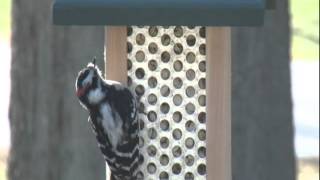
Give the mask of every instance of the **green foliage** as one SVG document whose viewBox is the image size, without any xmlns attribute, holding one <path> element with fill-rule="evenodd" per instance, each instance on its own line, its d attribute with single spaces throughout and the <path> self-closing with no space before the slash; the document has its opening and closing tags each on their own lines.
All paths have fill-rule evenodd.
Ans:
<svg viewBox="0 0 320 180">
<path fill-rule="evenodd" d="M 293 59 L 304 59 L 315 60 L 319 59 L 319 0 L 291 0 L 292 29 L 293 34 L 292 41 L 292 55 Z"/>
<path fill-rule="evenodd" d="M 0 37 L 7 37 L 10 33 L 10 20 L 11 4 L 11 0 L 1 0 L 0 3 Z"/>
</svg>

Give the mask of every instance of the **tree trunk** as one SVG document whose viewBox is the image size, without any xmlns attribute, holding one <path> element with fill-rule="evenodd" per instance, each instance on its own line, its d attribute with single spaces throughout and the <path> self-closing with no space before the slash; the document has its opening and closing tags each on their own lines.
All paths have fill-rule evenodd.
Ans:
<svg viewBox="0 0 320 180">
<path fill-rule="evenodd" d="M 232 56 L 233 60 L 233 93 L 232 115 L 233 123 L 232 127 L 233 149 L 233 180 L 295 180 L 295 164 L 293 144 L 293 128 L 292 105 L 290 87 L 290 71 L 289 67 L 290 59 L 290 38 L 288 0 L 276 1 L 276 10 L 267 12 L 266 19 L 264 27 L 252 28 L 235 28 L 233 31 L 233 52 Z"/>
<path fill-rule="evenodd" d="M 104 31 L 103 27 L 61 27 L 53 26 L 50 15 L 52 2 L 48 0 L 33 0 L 27 1 L 13 0 L 12 19 L 12 62 L 11 77 L 12 81 L 10 110 L 9 114 L 12 140 L 10 153 L 8 175 L 10 180 L 105 180 L 104 160 L 97 147 L 94 136 L 87 121 L 88 114 L 79 104 L 74 92 L 75 79 L 79 70 L 84 67 L 93 56 L 97 56 L 101 61 L 99 65 L 103 64 Z"/>
</svg>

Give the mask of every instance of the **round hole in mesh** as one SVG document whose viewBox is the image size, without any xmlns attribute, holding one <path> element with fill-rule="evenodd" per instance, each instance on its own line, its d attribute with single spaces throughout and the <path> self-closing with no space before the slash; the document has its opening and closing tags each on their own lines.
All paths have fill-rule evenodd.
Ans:
<svg viewBox="0 0 320 180">
<path fill-rule="evenodd" d="M 180 54 L 183 52 L 183 48 L 182 44 L 178 43 L 175 44 L 173 49 L 174 49 L 175 54 L 179 55 Z"/>
<path fill-rule="evenodd" d="M 194 157 L 191 155 L 187 155 L 185 158 L 185 162 L 187 166 L 192 166 L 194 163 Z"/>
<path fill-rule="evenodd" d="M 132 44 L 129 42 L 127 42 L 127 53 L 131 53 L 132 51 Z"/>
<path fill-rule="evenodd" d="M 157 36 L 158 32 L 158 28 L 155 26 L 151 26 L 150 28 L 149 26 L 148 32 L 151 37 L 153 37 Z"/>
<path fill-rule="evenodd" d="M 143 45 L 145 42 L 145 36 L 142 34 L 140 33 L 136 35 L 136 43 L 139 45 Z"/>
<path fill-rule="evenodd" d="M 176 94 L 173 98 L 173 102 L 176 106 L 180 106 L 182 103 L 182 96 L 178 94 Z"/>
<path fill-rule="evenodd" d="M 189 35 L 186 39 L 188 46 L 194 46 L 196 41 L 196 39 L 194 35 Z"/>
<path fill-rule="evenodd" d="M 182 152 L 181 147 L 177 146 L 174 146 L 172 149 L 172 153 L 175 158 L 176 156 L 176 158 L 181 156 Z"/>
<path fill-rule="evenodd" d="M 131 70 L 132 66 L 132 62 L 129 60 L 127 60 L 127 69 L 128 71 Z"/>
<path fill-rule="evenodd" d="M 202 89 L 206 89 L 206 83 L 205 78 L 201 78 L 198 83 L 198 86 Z"/>
<path fill-rule="evenodd" d="M 171 39 L 169 35 L 168 34 L 164 34 L 163 36 L 162 34 L 161 41 L 162 45 L 167 46 L 170 44 Z"/>
<path fill-rule="evenodd" d="M 160 156 L 160 164 L 164 166 L 168 165 L 169 161 L 169 159 L 168 155 L 164 154 Z"/>
<path fill-rule="evenodd" d="M 198 173 L 201 175 L 205 175 L 206 173 L 206 165 L 204 164 L 200 164 L 197 168 Z"/>
<path fill-rule="evenodd" d="M 199 51 L 201 55 L 206 55 L 206 45 L 205 44 L 201 44 L 199 47 Z"/>
<path fill-rule="evenodd" d="M 169 53 L 170 52 L 165 51 L 161 53 L 161 61 L 165 63 L 169 62 L 170 61 L 170 57 L 171 57 Z"/>
<path fill-rule="evenodd" d="M 144 176 L 142 172 L 140 170 L 137 174 L 137 180 L 144 180 Z"/>
<path fill-rule="evenodd" d="M 127 36 L 131 36 L 133 31 L 132 27 L 128 26 L 127 29 Z"/>
<path fill-rule="evenodd" d="M 137 51 L 135 55 L 136 60 L 139 62 L 143 62 L 145 59 L 145 55 L 143 51 Z"/>
<path fill-rule="evenodd" d="M 157 79 L 154 77 L 150 77 L 148 80 L 148 86 L 151 88 L 155 88 L 157 85 Z"/>
<path fill-rule="evenodd" d="M 187 172 L 185 175 L 185 180 L 194 180 L 194 176 L 191 172 Z"/>
<path fill-rule="evenodd" d="M 157 154 L 157 150 L 155 146 L 154 145 L 150 145 L 149 147 L 148 145 L 147 151 L 148 155 L 152 157 L 153 157 Z"/>
<path fill-rule="evenodd" d="M 173 113 L 172 117 L 175 122 L 178 123 L 182 120 L 182 116 L 181 112 L 177 111 Z"/>
<path fill-rule="evenodd" d="M 206 96 L 205 95 L 201 95 L 200 97 L 199 95 L 198 102 L 201 107 L 202 106 L 206 106 Z"/>
<path fill-rule="evenodd" d="M 167 103 L 162 103 L 160 107 L 160 109 L 163 114 L 167 114 L 169 112 L 170 108 L 169 104 Z"/>
<path fill-rule="evenodd" d="M 180 129 L 175 129 L 174 131 L 173 129 L 172 135 L 175 140 L 180 140 L 182 136 L 182 133 Z"/>
<path fill-rule="evenodd" d="M 143 95 L 145 91 L 144 86 L 140 85 L 138 85 L 135 89 L 135 91 L 138 96 L 142 96 Z"/>
<path fill-rule="evenodd" d="M 170 93 L 170 89 L 167 85 L 163 85 L 160 90 L 161 95 L 165 97 L 167 97 Z"/>
<path fill-rule="evenodd" d="M 199 33 L 200 37 L 205 38 L 206 36 L 206 31 L 205 27 L 201 27 L 199 31 Z"/>
<path fill-rule="evenodd" d="M 158 65 L 156 61 L 154 60 L 150 60 L 148 63 L 148 67 L 150 71 L 155 71 L 156 70 Z"/>
<path fill-rule="evenodd" d="M 206 72 L 206 62 L 205 61 L 201 61 L 198 66 L 200 71 L 202 72 Z"/>
<path fill-rule="evenodd" d="M 166 148 L 168 148 L 169 144 L 169 139 L 166 137 L 162 137 L 160 140 L 160 146 L 165 149 Z"/>
<path fill-rule="evenodd" d="M 162 180 L 169 180 L 169 176 L 168 173 L 163 171 L 163 173 L 162 171 L 159 175 L 159 179 Z"/>
<path fill-rule="evenodd" d="M 168 120 L 163 120 L 160 122 L 160 126 L 161 130 L 166 131 L 170 130 L 169 129 L 169 125 L 170 127 Z"/>
<path fill-rule="evenodd" d="M 132 78 L 128 76 L 127 79 L 127 84 L 129 88 L 132 84 Z"/>
<path fill-rule="evenodd" d="M 185 145 L 188 149 L 192 149 L 194 146 L 194 140 L 193 139 L 189 137 L 189 139 L 188 137 L 185 141 Z"/>
<path fill-rule="evenodd" d="M 199 140 L 204 141 L 206 140 L 206 131 L 202 129 L 200 131 L 199 129 L 198 136 Z"/>
<path fill-rule="evenodd" d="M 145 124 L 143 120 L 141 119 L 139 119 L 139 126 L 140 130 L 143 130 L 145 126 Z"/>
<path fill-rule="evenodd" d="M 176 89 L 180 89 L 182 87 L 183 83 L 183 80 L 182 82 L 181 78 L 178 77 L 173 80 L 173 84 Z"/>
<path fill-rule="evenodd" d="M 150 94 L 148 97 L 148 103 L 151 105 L 155 105 L 157 102 L 157 96 L 154 94 Z"/>
<path fill-rule="evenodd" d="M 158 47 L 156 43 L 152 42 L 153 43 L 150 43 L 148 47 L 148 51 L 152 54 L 153 54 L 157 53 L 158 49 Z"/>
<path fill-rule="evenodd" d="M 205 158 L 206 156 L 206 148 L 204 147 L 200 147 L 198 150 L 198 156 L 201 158 Z"/>
<path fill-rule="evenodd" d="M 188 103 L 185 108 L 187 113 L 189 114 L 193 114 L 195 111 L 195 105 L 191 103 Z"/>
<path fill-rule="evenodd" d="M 143 138 L 141 137 L 139 137 L 139 146 L 141 149 L 144 145 L 144 143 L 145 143 Z"/>
<path fill-rule="evenodd" d="M 169 79 L 170 75 L 170 71 L 167 69 L 163 69 L 161 72 L 161 77 L 164 81 L 165 80 Z"/>
<path fill-rule="evenodd" d="M 135 73 L 136 77 L 139 79 L 143 79 L 145 75 L 145 71 L 141 68 L 138 68 Z"/>
<path fill-rule="evenodd" d="M 185 127 L 188 132 L 195 132 L 196 128 L 196 126 L 194 122 L 190 120 L 186 122 Z"/>
<path fill-rule="evenodd" d="M 172 172 L 177 175 L 181 173 L 181 165 L 177 163 L 173 164 L 172 168 Z"/>
<path fill-rule="evenodd" d="M 186 93 L 187 97 L 193 97 L 195 94 L 195 90 L 192 86 L 188 86 L 186 89 Z"/>
<path fill-rule="evenodd" d="M 157 131 L 153 128 L 149 128 L 148 131 L 148 137 L 151 139 L 155 139 L 157 136 Z"/>
<path fill-rule="evenodd" d="M 174 35 L 179 38 L 180 37 L 182 37 L 183 33 L 183 28 L 180 26 L 178 26 L 174 28 Z"/>
<path fill-rule="evenodd" d="M 141 154 L 139 154 L 139 165 L 143 164 L 144 160 L 144 156 Z"/>
<path fill-rule="evenodd" d="M 151 111 L 149 112 L 148 112 L 147 116 L 149 121 L 151 122 L 155 122 L 157 119 L 157 113 L 155 111 Z"/>
<path fill-rule="evenodd" d="M 189 69 L 188 71 L 187 69 L 186 75 L 187 79 L 191 81 L 195 79 L 195 71 L 191 69 Z"/>
<path fill-rule="evenodd" d="M 203 124 L 206 123 L 206 113 L 205 112 L 201 112 L 200 114 L 199 112 L 198 118 L 199 122 Z"/>
<path fill-rule="evenodd" d="M 144 103 L 140 102 L 139 101 L 138 108 L 138 112 L 140 113 L 144 113 L 145 111 L 145 107 Z"/>
<path fill-rule="evenodd" d="M 175 61 L 173 66 L 175 71 L 178 72 L 180 72 L 182 70 L 183 66 L 182 62 L 178 60 L 176 61 Z"/>
<path fill-rule="evenodd" d="M 153 163 L 149 163 L 147 166 L 147 170 L 149 174 L 154 174 L 155 173 L 157 169 L 155 164 Z"/>
<path fill-rule="evenodd" d="M 188 54 L 187 52 L 186 59 L 189 64 L 190 62 L 190 64 L 195 62 L 195 58 L 196 58 L 194 53 L 193 52 L 189 52 Z"/>
</svg>

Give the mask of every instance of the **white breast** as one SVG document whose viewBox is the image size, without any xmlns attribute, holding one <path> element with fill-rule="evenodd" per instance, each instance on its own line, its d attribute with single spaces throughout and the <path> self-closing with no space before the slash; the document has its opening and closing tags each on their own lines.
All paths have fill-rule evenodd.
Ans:
<svg viewBox="0 0 320 180">
<path fill-rule="evenodd" d="M 97 88 L 95 89 L 90 91 L 88 95 L 88 99 L 90 104 L 97 104 L 102 101 L 102 100 L 105 96 L 106 95 L 102 92 L 101 88 Z"/>
<path fill-rule="evenodd" d="M 112 110 L 109 104 L 105 103 L 107 104 L 102 105 L 100 111 L 102 114 L 103 119 L 102 120 L 102 124 L 104 128 L 105 132 L 108 136 L 109 140 L 113 147 L 116 147 L 120 141 L 122 137 L 122 121 L 118 118 L 120 118 L 119 114 L 116 112 L 113 112 L 114 113 L 115 113 L 115 117 L 112 116 L 112 111 Z"/>
</svg>

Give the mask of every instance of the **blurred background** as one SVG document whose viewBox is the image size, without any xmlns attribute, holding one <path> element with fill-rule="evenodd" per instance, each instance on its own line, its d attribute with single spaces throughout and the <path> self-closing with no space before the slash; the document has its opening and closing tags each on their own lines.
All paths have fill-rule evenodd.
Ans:
<svg viewBox="0 0 320 180">
<path fill-rule="evenodd" d="M 291 43 L 291 59 L 289 65 L 291 76 L 291 87 L 290 92 L 293 105 L 292 108 L 292 115 L 294 131 L 294 144 L 297 170 L 296 171 L 298 180 L 319 180 L 319 0 L 291 0 L 289 8 L 290 15 Z M 0 75 L 0 80 L 3 84 L 0 95 L 0 180 L 7 180 L 6 172 L 8 157 L 11 143 L 10 138 L 9 118 L 8 114 L 10 97 L 10 87 L 15 87 L 23 89 L 18 93 L 13 93 L 16 95 L 27 96 L 31 94 L 17 83 L 11 86 L 10 76 L 12 51 L 24 51 L 23 46 L 12 46 L 12 39 L 17 42 L 17 38 L 24 42 L 22 36 L 11 37 L 14 31 L 19 32 L 18 25 L 15 25 L 16 29 L 10 27 L 13 19 L 17 20 L 21 24 L 25 23 L 22 19 L 18 17 L 19 12 L 15 12 L 15 19 L 11 18 L 11 0 L 0 0 L 0 64 L 1 68 Z M 53 37 L 62 39 L 69 38 L 60 34 L 54 34 L 58 31 L 64 31 L 64 34 L 72 33 L 72 31 L 77 31 L 79 36 L 86 36 L 85 39 L 89 42 L 103 43 L 102 38 L 91 36 L 87 37 L 87 31 L 95 31 L 93 27 L 85 28 L 82 33 L 77 29 L 65 29 L 54 27 Z M 28 30 L 30 34 L 35 33 L 43 34 L 40 37 L 36 36 L 35 42 L 43 37 L 46 41 L 45 33 L 52 27 L 48 27 L 41 29 L 34 29 L 31 25 Z M 61 69 L 58 61 L 56 65 L 54 60 L 48 63 L 56 67 L 58 72 L 53 72 L 54 77 L 60 76 L 69 68 Z M 23 173 L 10 171 L 11 179 L 20 179 L 17 177 L 22 177 Z M 64 144 L 58 141 L 40 148 L 49 148 L 62 145 Z M 18 1 L 14 1 L 16 5 L 15 11 L 21 11 L 24 6 Z M 71 137 L 75 137 L 78 148 L 83 138 L 77 139 L 77 134 L 71 132 Z M 68 46 L 59 51 L 73 51 L 81 48 L 86 49 L 86 47 L 80 46 L 73 49 L 66 49 Z M 32 22 L 42 21 L 40 16 L 30 16 Z M 79 57 L 84 59 L 83 63 L 94 54 L 88 52 L 87 55 Z M 42 53 L 36 53 L 33 57 L 42 58 L 48 57 Z M 81 68 L 81 62 L 79 65 L 70 69 L 75 73 Z M 19 156 L 11 161 L 13 165 L 19 166 L 18 160 Z M 42 14 L 49 13 L 41 8 L 41 2 L 37 7 Z M 48 93 L 47 96 L 51 95 L 46 91 L 44 84 L 42 89 L 37 93 Z M 83 167 L 90 167 L 94 169 L 96 165 L 90 163 Z M 59 47 L 58 43 L 51 43 L 52 48 Z M 30 42 L 30 48 L 40 48 Z M 53 59 L 65 58 L 65 57 L 53 55 Z M 88 143 L 95 147 L 93 140 L 89 139 Z M 72 147 L 68 147 L 66 151 L 72 154 Z M 26 72 L 14 77 L 27 75 L 31 72 Z M 46 166 L 50 166 L 52 161 L 46 160 Z M 57 81 L 56 86 L 63 85 L 62 81 Z M 33 158 L 28 158 L 28 162 L 31 166 Z M 24 59 L 19 55 L 15 55 L 16 59 Z M 74 77 L 74 73 L 68 77 L 72 81 Z M 50 3 L 43 4 L 48 10 Z M 25 79 L 26 83 L 32 83 L 30 79 Z M 57 138 L 64 138 L 70 135 L 63 135 Z M 29 114 L 22 114 L 20 117 L 29 116 Z M 49 133 L 55 133 L 49 127 Z M 61 179 L 51 175 L 52 179 Z M 100 28 L 99 32 L 103 35 L 103 30 Z M 87 46 L 98 46 L 88 43 Z M 48 173 L 59 173 L 59 170 Z M 101 159 L 99 153 L 96 159 Z M 43 71 L 37 70 L 38 75 Z M 65 103 L 61 100 L 61 107 Z M 74 103 L 73 106 L 78 106 L 78 103 Z M 246 30 L 240 29 L 238 33 Z M 18 100 L 13 97 L 13 102 Z M 15 131 L 20 131 L 17 126 Z M 51 20 L 46 19 L 47 20 L 49 25 Z M 72 36 L 68 39 L 72 42 Z M 103 49 L 98 50 L 102 54 Z M 73 98 L 71 102 L 77 102 Z M 20 107 L 27 110 L 27 104 L 26 107 Z M 30 115 L 34 118 L 38 115 Z M 62 153 L 58 149 L 56 153 Z M 38 136 L 34 133 L 33 138 Z M 25 143 L 16 141 L 14 143 Z M 270 67 L 277 68 L 277 65 Z M 67 93 L 66 96 L 73 96 Z M 55 124 L 59 127 L 62 124 Z M 266 177 L 265 180 L 272 180 Z M 71 61 L 65 65 L 70 65 Z M 49 103 L 50 99 L 44 103 Z M 62 160 L 64 155 L 60 155 Z M 84 123 L 83 127 L 88 126 Z M 72 57 L 66 57 L 68 60 Z M 13 114 L 14 118 L 18 118 Z M 31 135 L 35 130 L 31 131 Z"/>
</svg>

